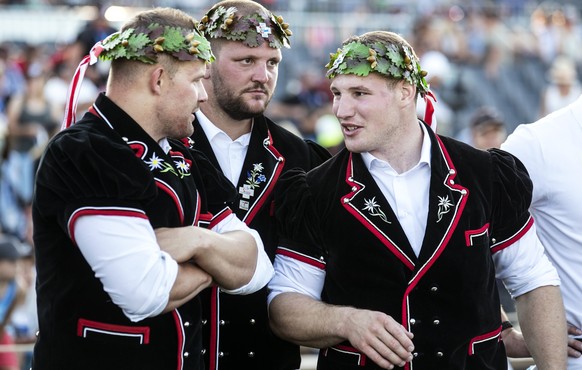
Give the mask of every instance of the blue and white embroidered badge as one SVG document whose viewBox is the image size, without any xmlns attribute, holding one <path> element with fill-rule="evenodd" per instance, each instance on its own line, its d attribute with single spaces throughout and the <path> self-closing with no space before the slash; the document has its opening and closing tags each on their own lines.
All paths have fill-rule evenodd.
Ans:
<svg viewBox="0 0 582 370">
<path fill-rule="evenodd" d="M 262 172 L 264 169 L 261 162 L 257 164 L 253 164 L 253 170 L 247 171 L 247 178 L 243 186 L 239 188 L 239 194 L 241 194 L 243 199 L 240 200 L 239 204 L 239 208 L 243 210 L 248 210 L 250 205 L 249 199 L 254 196 L 254 190 L 260 187 L 260 183 L 266 182 L 266 176 Z"/>
</svg>

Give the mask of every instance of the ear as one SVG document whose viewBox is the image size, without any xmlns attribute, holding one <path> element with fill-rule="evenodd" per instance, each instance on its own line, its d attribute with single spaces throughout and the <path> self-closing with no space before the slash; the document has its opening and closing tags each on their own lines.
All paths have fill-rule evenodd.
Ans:
<svg viewBox="0 0 582 370">
<path fill-rule="evenodd" d="M 210 79 L 212 73 L 213 65 L 216 63 L 207 63 L 206 65 L 206 69 L 205 74 L 203 78 L 206 79 Z"/>
<path fill-rule="evenodd" d="M 157 65 L 157 67 L 152 70 L 151 71 L 149 82 L 149 87 L 152 92 L 153 93 L 157 95 L 161 94 L 161 90 L 163 86 L 164 82 L 164 74 L 166 73 L 164 69 L 161 65 Z"/>
<path fill-rule="evenodd" d="M 405 80 L 400 81 L 401 97 L 403 103 L 415 103 L 416 99 L 416 87 L 411 84 L 407 81 Z"/>
</svg>

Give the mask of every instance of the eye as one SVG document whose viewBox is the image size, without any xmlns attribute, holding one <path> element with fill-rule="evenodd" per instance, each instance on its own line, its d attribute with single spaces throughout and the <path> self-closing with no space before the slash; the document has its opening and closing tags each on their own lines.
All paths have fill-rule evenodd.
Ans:
<svg viewBox="0 0 582 370">
<path fill-rule="evenodd" d="M 253 63 L 253 59 L 251 58 L 245 58 L 241 60 L 242 65 L 243 64 L 247 64 L 245 65 L 251 64 Z"/>
<path fill-rule="evenodd" d="M 277 67 L 279 64 L 279 60 L 269 60 L 268 63 L 269 66 L 272 67 Z"/>
</svg>

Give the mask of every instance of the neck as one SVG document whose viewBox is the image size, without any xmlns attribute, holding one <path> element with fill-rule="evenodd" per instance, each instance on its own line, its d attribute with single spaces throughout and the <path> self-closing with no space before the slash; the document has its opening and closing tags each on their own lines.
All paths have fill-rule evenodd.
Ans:
<svg viewBox="0 0 582 370">
<path fill-rule="evenodd" d="M 378 158 L 387 161 L 394 170 L 398 173 L 403 173 L 411 169 L 419 162 L 421 154 L 424 134 L 417 119 L 407 125 L 403 126 L 401 132 L 394 132 L 391 138 L 383 149 L 372 154 Z"/>
<path fill-rule="evenodd" d="M 214 125 L 226 133 L 233 141 L 245 134 L 251 132 L 253 119 L 252 118 L 241 120 L 234 119 L 221 109 L 217 107 L 213 106 L 208 102 L 206 102 L 201 105 L 201 111 Z"/>
</svg>

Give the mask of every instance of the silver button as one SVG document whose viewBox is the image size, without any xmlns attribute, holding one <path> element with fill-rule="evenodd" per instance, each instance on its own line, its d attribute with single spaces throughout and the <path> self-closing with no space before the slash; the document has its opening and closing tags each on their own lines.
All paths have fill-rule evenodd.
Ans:
<svg viewBox="0 0 582 370">
<path fill-rule="evenodd" d="M 218 355 L 220 358 L 224 357 L 224 351 L 223 353 L 222 351 L 218 353 Z"/>
<path fill-rule="evenodd" d="M 349 203 L 350 199 L 349 201 L 349 198 L 344 198 L 343 201 L 345 203 Z"/>
<path fill-rule="evenodd" d="M 206 353 L 206 349 L 202 349 L 201 352 L 202 356 L 203 355 Z"/>
<path fill-rule="evenodd" d="M 434 321 L 433 319 L 433 325 L 435 325 L 435 326 L 440 324 L 440 320 L 439 319 L 435 319 Z"/>
<path fill-rule="evenodd" d="M 419 353 L 418 355 L 418 352 L 414 352 L 412 355 L 414 356 L 412 357 L 416 357 L 414 358 L 418 357 Z"/>
<path fill-rule="evenodd" d="M 189 357 L 189 352 L 184 352 L 184 357 L 187 357 L 185 358 Z"/>
<path fill-rule="evenodd" d="M 249 322 L 252 326 L 253 325 L 256 323 L 255 319 L 250 319 Z"/>
<path fill-rule="evenodd" d="M 205 319 L 203 320 L 202 321 L 202 325 L 206 325 L 207 324 L 207 320 Z"/>
<path fill-rule="evenodd" d="M 219 325 L 224 326 L 226 324 L 225 320 L 220 320 L 219 323 Z"/>
<path fill-rule="evenodd" d="M 439 357 L 440 358 L 444 356 L 444 353 L 440 351 L 438 351 L 435 353 L 436 357 Z"/>
<path fill-rule="evenodd" d="M 416 324 L 416 320 L 413 318 L 412 317 L 409 321 L 411 325 L 415 325 Z"/>
<path fill-rule="evenodd" d="M 249 358 L 253 358 L 255 355 L 255 353 L 251 351 L 252 352 L 248 352 L 248 354 L 247 354 Z"/>
<path fill-rule="evenodd" d="M 278 157 L 277 160 L 279 162 L 283 162 L 284 160 L 284 158 L 282 157 Z"/>
<path fill-rule="evenodd" d="M 494 245 L 496 243 L 496 239 L 494 238 L 492 238 L 491 241 Z"/>
<path fill-rule="evenodd" d="M 466 195 L 467 193 L 466 189 L 462 189 L 461 192 L 462 195 Z"/>
<path fill-rule="evenodd" d="M 436 292 L 438 291 L 438 287 L 436 286 L 434 286 L 430 288 L 431 293 L 432 292 Z"/>
<path fill-rule="evenodd" d="M 455 169 L 450 169 L 449 171 L 449 175 L 450 173 L 451 175 L 456 173 Z"/>
<path fill-rule="evenodd" d="M 184 322 L 184 326 L 187 327 L 191 326 L 189 325 L 191 324 L 187 321 L 188 322 Z"/>
</svg>

